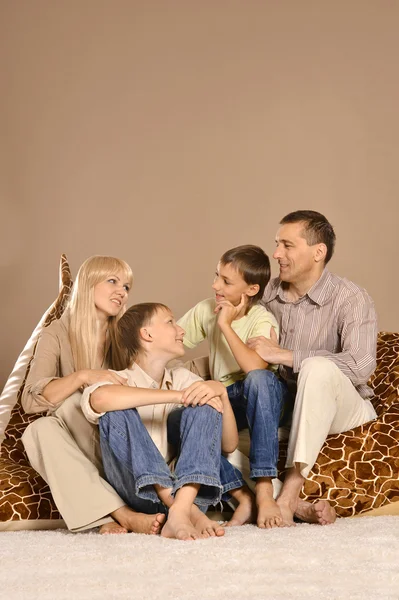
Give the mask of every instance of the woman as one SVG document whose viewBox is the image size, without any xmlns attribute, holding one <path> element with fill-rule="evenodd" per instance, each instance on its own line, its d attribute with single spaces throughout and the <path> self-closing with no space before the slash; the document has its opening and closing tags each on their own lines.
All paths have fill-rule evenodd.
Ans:
<svg viewBox="0 0 399 600">
<path fill-rule="evenodd" d="M 115 341 L 116 323 L 124 312 L 133 277 L 130 267 L 122 260 L 105 256 L 93 256 L 84 262 L 78 272 L 70 301 L 62 317 L 43 330 L 39 339 L 22 397 L 22 405 L 27 413 L 49 412 L 49 416 L 38 419 L 27 427 L 22 439 L 31 464 L 48 483 L 57 506 L 69 529 L 76 531 L 101 525 L 101 533 L 133 531 L 143 533 L 158 533 L 164 518 L 163 514 L 154 516 L 134 513 L 101 476 L 101 462 L 96 428 L 92 427 L 83 416 L 80 407 L 81 392 L 85 387 L 111 378 L 113 383 L 124 385 L 126 381 L 118 375 L 105 370 L 110 366 L 121 366 Z"/>
<path fill-rule="evenodd" d="M 215 381 L 205 381 L 183 367 L 167 369 L 168 362 L 184 355 L 183 339 L 185 331 L 177 325 L 171 311 L 163 304 L 143 303 L 129 308 L 118 323 L 121 348 L 130 367 L 118 373 L 120 377 L 126 378 L 128 385 L 116 385 L 110 377 L 86 388 L 82 397 L 82 410 L 91 423 L 99 423 L 102 454 L 107 479 L 132 508 L 146 512 L 167 512 L 168 518 L 161 532 L 161 536 L 184 540 L 224 535 L 224 529 L 204 515 L 200 509 L 219 502 L 221 497 L 220 468 L 221 451 L 233 452 L 239 442 L 236 422 L 224 385 Z M 188 407 L 183 410 L 180 428 L 180 451 L 174 472 L 170 471 L 167 438 L 167 415 L 182 404 Z"/>
</svg>

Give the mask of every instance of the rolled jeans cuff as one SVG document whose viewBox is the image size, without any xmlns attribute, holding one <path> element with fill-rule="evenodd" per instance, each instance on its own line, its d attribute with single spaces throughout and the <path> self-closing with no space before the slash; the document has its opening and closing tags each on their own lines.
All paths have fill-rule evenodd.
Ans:
<svg viewBox="0 0 399 600">
<path fill-rule="evenodd" d="M 278 473 L 276 468 L 270 468 L 262 469 L 256 468 L 258 469 L 251 469 L 250 474 L 250 478 L 253 480 L 263 477 L 273 478 L 277 478 Z"/>
<path fill-rule="evenodd" d="M 203 506 L 216 505 L 221 499 L 222 491 L 222 487 L 218 478 L 213 477 L 200 474 L 190 475 L 179 477 L 174 481 L 172 495 L 175 495 L 178 490 L 185 485 L 190 484 L 200 484 L 200 488 L 194 502 L 197 506 Z M 202 486 L 208 487 L 210 492 L 204 495 Z"/>
<path fill-rule="evenodd" d="M 173 482 L 171 478 L 159 476 L 160 475 L 145 475 L 138 478 L 135 483 L 135 491 L 137 496 L 142 499 L 146 500 L 150 500 L 155 503 L 161 502 L 158 496 L 153 487 L 156 483 L 157 484 L 164 488 L 168 489 L 173 487 Z"/>
<path fill-rule="evenodd" d="M 237 478 L 237 479 L 228 483 L 224 485 L 223 485 L 222 489 L 223 495 L 228 493 L 231 490 L 237 489 L 242 487 L 246 485 L 244 480 L 242 479 L 244 478 Z"/>
</svg>

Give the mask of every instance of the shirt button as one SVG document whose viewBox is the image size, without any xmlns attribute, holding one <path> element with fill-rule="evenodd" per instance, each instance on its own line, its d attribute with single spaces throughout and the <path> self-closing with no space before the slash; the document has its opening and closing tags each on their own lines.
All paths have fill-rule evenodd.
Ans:
<svg viewBox="0 0 399 600">
<path fill-rule="evenodd" d="M 293 328 L 289 330 L 290 333 L 294 333 L 294 329 Z"/>
</svg>

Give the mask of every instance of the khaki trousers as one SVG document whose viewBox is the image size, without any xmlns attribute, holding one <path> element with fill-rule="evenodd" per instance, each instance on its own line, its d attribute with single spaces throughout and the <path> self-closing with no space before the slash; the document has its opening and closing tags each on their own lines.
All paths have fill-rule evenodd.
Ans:
<svg viewBox="0 0 399 600">
<path fill-rule="evenodd" d="M 125 504 L 115 491 L 103 478 L 99 440 L 98 427 L 88 422 L 81 410 L 80 405 L 81 393 L 77 392 L 71 396 L 50 416 L 39 418 L 27 427 L 22 438 L 30 463 L 48 484 L 57 507 L 69 529 L 73 531 L 77 531 L 99 526 L 112 520 L 109 514 Z"/>
<path fill-rule="evenodd" d="M 306 358 L 302 363 L 298 378 L 298 382 L 287 454 L 286 467 L 292 467 L 296 464 L 300 465 L 301 475 L 306 479 L 328 435 L 341 433 L 363 424 L 376 418 L 376 413 L 370 401 L 362 399 L 351 382 L 333 362 L 323 357 Z"/>
</svg>

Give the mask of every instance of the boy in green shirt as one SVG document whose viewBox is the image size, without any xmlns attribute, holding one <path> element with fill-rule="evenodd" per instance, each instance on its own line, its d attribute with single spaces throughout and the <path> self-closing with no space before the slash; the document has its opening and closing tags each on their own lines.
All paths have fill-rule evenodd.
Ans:
<svg viewBox="0 0 399 600">
<path fill-rule="evenodd" d="M 251 440 L 250 453 L 250 477 L 256 481 L 255 499 L 239 473 L 227 460 L 222 461 L 221 477 L 225 492 L 231 494 L 238 502 L 238 506 L 229 525 L 239 525 L 255 521 L 260 528 L 272 528 L 282 525 L 280 510 L 273 498 L 272 478 L 277 477 L 278 443 L 278 426 L 285 398 L 285 389 L 278 378 L 259 355 L 246 345 L 247 339 L 259 336 L 277 339 L 278 326 L 274 316 L 258 303 L 270 278 L 270 260 L 261 248 L 251 245 L 245 245 L 230 250 L 223 254 L 218 264 L 213 285 L 215 296 L 199 303 L 185 314 L 178 323 L 185 331 L 184 344 L 192 349 L 205 339 L 209 340 L 210 352 L 210 371 L 212 379 L 222 382 L 225 386 L 240 430 L 249 427 Z M 187 389 L 185 400 L 191 404 L 207 401 L 200 383 Z"/>
</svg>

